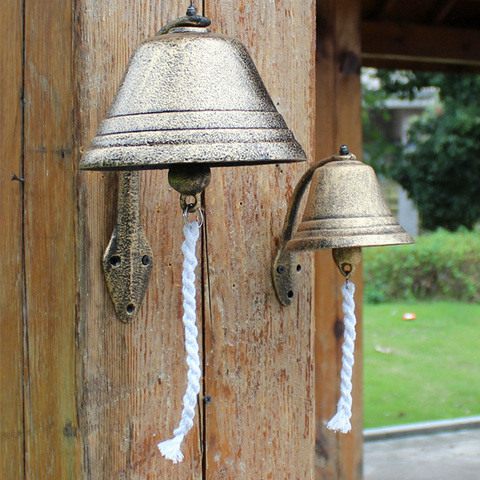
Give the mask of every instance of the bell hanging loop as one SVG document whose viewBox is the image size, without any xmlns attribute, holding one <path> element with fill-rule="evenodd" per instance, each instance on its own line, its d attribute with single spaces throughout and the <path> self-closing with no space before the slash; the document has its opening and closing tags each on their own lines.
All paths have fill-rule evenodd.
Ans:
<svg viewBox="0 0 480 480">
<path fill-rule="evenodd" d="M 207 27 L 211 24 L 211 20 L 202 16 L 198 15 L 194 6 L 190 5 L 187 10 L 186 16 L 177 18 L 163 27 L 158 31 L 157 35 L 168 34 L 172 29 L 182 27 L 187 27 L 191 26 L 196 27 Z"/>
</svg>

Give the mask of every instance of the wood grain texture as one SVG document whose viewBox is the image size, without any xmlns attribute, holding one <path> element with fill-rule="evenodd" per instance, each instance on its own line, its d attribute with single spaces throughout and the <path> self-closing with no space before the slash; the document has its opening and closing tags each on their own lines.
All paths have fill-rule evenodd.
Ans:
<svg viewBox="0 0 480 480">
<path fill-rule="evenodd" d="M 442 72 L 462 74 L 480 74 L 480 65 L 460 63 L 441 63 L 425 61 L 423 59 L 418 61 L 413 58 L 409 59 L 387 58 L 381 58 L 376 56 L 362 55 L 362 65 L 367 67 L 390 70 L 409 70 L 433 72 Z"/>
<path fill-rule="evenodd" d="M 155 444 L 170 437 L 180 418 L 182 397 L 186 386 L 186 371 L 183 338 L 181 286 L 182 255 L 181 250 L 183 222 L 177 194 L 168 187 L 166 171 L 141 171 L 141 200 L 143 221 L 153 252 L 154 266 L 147 295 L 136 320 L 127 326 L 116 317 L 103 277 L 101 259 L 114 225 L 118 178 L 116 173 L 79 172 L 78 236 L 80 300 L 78 331 L 78 402 L 83 451 L 82 479 L 150 479 L 167 478 L 202 479 L 202 462 L 198 421 L 184 442 L 185 461 L 175 465 L 161 457 Z M 76 2 L 76 26 L 75 57 L 77 90 L 76 109 L 77 139 L 79 148 L 88 146 L 107 110 L 118 86 L 130 55 L 139 42 L 154 35 L 165 23 L 185 13 L 185 5 L 174 0 L 118 3 L 114 1 L 80 0 Z M 198 294 L 199 315 L 201 320 L 202 301 Z"/>
<path fill-rule="evenodd" d="M 288 201 L 305 165 L 272 165 L 213 169 L 212 183 L 205 195 L 206 219 L 205 308 L 205 393 L 212 397 L 212 402 L 205 407 L 205 431 L 206 479 L 311 479 L 313 474 L 313 339 L 311 303 L 311 254 L 303 257 L 304 274 L 298 298 L 290 308 L 280 307 L 273 290 L 270 270 Z M 275 104 L 311 159 L 313 110 L 314 3 L 310 2 L 280 1 L 276 2 L 234 0 L 218 2 L 206 1 L 206 13 L 212 20 L 212 30 L 237 37 L 247 46 Z"/>
<path fill-rule="evenodd" d="M 25 398 L 25 477 L 29 479 L 74 478 L 76 471 L 77 428 L 75 398 L 75 236 L 75 180 L 72 160 L 73 142 L 73 88 L 71 63 L 72 37 L 72 3 L 64 0 L 28 0 L 24 3 L 25 15 L 25 114 L 24 148 L 25 206 L 24 212 L 25 264 Z"/>
<path fill-rule="evenodd" d="M 5 0 L 2 4 L 2 11 L 0 17 L 0 30 L 2 37 L 0 44 L 0 92 L 2 92 L 0 103 L 0 223 L 1 227 L 0 242 L 0 366 L 0 477 L 13 480 L 24 479 L 23 429 L 23 357 L 22 296 L 23 292 L 22 213 L 23 183 L 10 180 L 13 173 L 22 178 L 22 98 L 23 76 L 22 72 L 23 32 L 22 4 L 16 0 Z"/>
<path fill-rule="evenodd" d="M 339 394 L 343 318 L 340 287 L 343 280 L 334 263 L 330 251 L 316 253 L 315 268 L 315 307 L 316 329 L 315 344 L 316 363 L 316 480 L 354 480 L 362 478 L 362 430 L 363 426 L 362 403 L 362 337 L 361 304 L 363 296 L 363 283 L 361 271 L 357 270 L 353 279 L 356 286 L 357 339 L 355 343 L 355 359 L 353 382 L 353 406 L 352 431 L 348 434 L 337 434 L 327 430 L 325 424 L 335 413 Z M 347 144 L 350 150 L 361 158 L 362 146 L 360 64 L 360 0 L 318 0 L 317 5 L 316 105 L 315 154 L 317 161 L 337 152 L 341 144 Z"/>
<path fill-rule="evenodd" d="M 465 67 L 477 73 L 480 69 L 480 32 L 476 30 L 462 29 L 440 26 L 429 26 L 388 22 L 362 22 L 362 45 L 363 49 L 362 56 L 367 64 L 374 60 L 395 62 L 393 61 L 410 62 L 413 69 L 417 63 L 437 65 L 440 69 L 442 65 L 453 67 Z"/>
</svg>

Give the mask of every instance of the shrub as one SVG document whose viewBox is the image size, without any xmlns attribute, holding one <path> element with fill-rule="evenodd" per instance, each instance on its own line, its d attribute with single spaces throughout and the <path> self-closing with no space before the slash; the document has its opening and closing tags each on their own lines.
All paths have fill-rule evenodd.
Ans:
<svg viewBox="0 0 480 480">
<path fill-rule="evenodd" d="M 406 301 L 443 299 L 473 302 L 480 300 L 480 230 L 471 232 L 462 229 L 454 233 L 443 230 L 418 237 L 414 245 L 364 248 L 364 261 L 365 299 L 366 303 L 379 303 L 394 300 L 402 300 Z"/>
</svg>

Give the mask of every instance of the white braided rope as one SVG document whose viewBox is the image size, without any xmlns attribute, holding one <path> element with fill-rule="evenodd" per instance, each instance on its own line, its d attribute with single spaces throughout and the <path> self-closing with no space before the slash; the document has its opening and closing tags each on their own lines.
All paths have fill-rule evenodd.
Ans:
<svg viewBox="0 0 480 480">
<path fill-rule="evenodd" d="M 327 423 L 327 428 L 336 431 L 347 433 L 351 430 L 352 402 L 352 374 L 354 362 L 354 343 L 356 336 L 355 328 L 356 322 L 354 297 L 355 285 L 347 280 L 341 287 L 343 298 L 342 308 L 344 313 L 344 324 L 345 328 L 344 335 L 344 342 L 342 348 L 342 362 L 340 392 L 340 397 L 337 406 L 337 412 L 331 420 Z"/>
<path fill-rule="evenodd" d="M 199 347 L 197 339 L 198 331 L 196 324 L 196 304 L 195 269 L 198 263 L 196 256 L 196 243 L 199 237 L 200 227 L 197 221 L 186 223 L 183 230 L 185 239 L 182 245 L 182 250 L 184 257 L 182 281 L 183 307 L 184 311 L 183 318 L 185 329 L 185 344 L 187 355 L 186 361 L 188 366 L 187 387 L 183 400 L 183 408 L 179 425 L 173 432 L 174 437 L 158 444 L 158 448 L 164 457 L 176 463 L 181 462 L 184 457 L 181 451 L 181 445 L 185 436 L 192 427 L 197 403 L 197 399 L 200 389 L 201 367 L 200 369 Z"/>
</svg>

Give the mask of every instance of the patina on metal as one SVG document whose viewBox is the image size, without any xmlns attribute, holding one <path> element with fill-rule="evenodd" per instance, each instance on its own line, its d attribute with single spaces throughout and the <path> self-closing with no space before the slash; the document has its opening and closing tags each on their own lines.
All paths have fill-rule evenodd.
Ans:
<svg viewBox="0 0 480 480">
<path fill-rule="evenodd" d="M 139 192 L 139 171 L 134 171 L 121 172 L 117 210 L 117 221 L 110 240 L 103 257 L 103 268 L 109 291 L 118 317 L 125 323 L 131 322 L 136 316 L 144 299 L 153 267 L 153 254 L 142 225 L 140 209 Z"/>
<path fill-rule="evenodd" d="M 108 113 L 80 164 L 80 169 L 107 170 L 152 169 L 170 168 L 174 164 L 207 164 L 211 166 L 225 166 L 304 161 L 307 157 L 274 105 L 246 48 L 237 39 L 212 33 L 204 26 L 209 20 L 195 14 L 180 18 L 163 28 L 156 36 L 141 43 L 132 55 L 120 86 Z"/>
<path fill-rule="evenodd" d="M 355 155 L 349 153 L 345 145 L 341 147 L 340 154 L 322 160 L 312 165 L 302 177 L 296 187 L 287 211 L 280 246 L 272 268 L 273 281 L 278 298 L 283 305 L 290 305 L 297 291 L 297 278 L 302 266 L 298 261 L 298 251 L 333 249 L 334 259 L 341 272 L 345 277 L 353 274 L 361 259 L 360 247 L 369 246 L 403 244 L 413 243 L 413 238 L 398 223 L 391 213 L 383 197 L 374 171 L 371 167 L 356 159 Z M 297 219 L 301 201 L 307 188 L 311 184 L 302 220 L 297 229 Z"/>
</svg>

